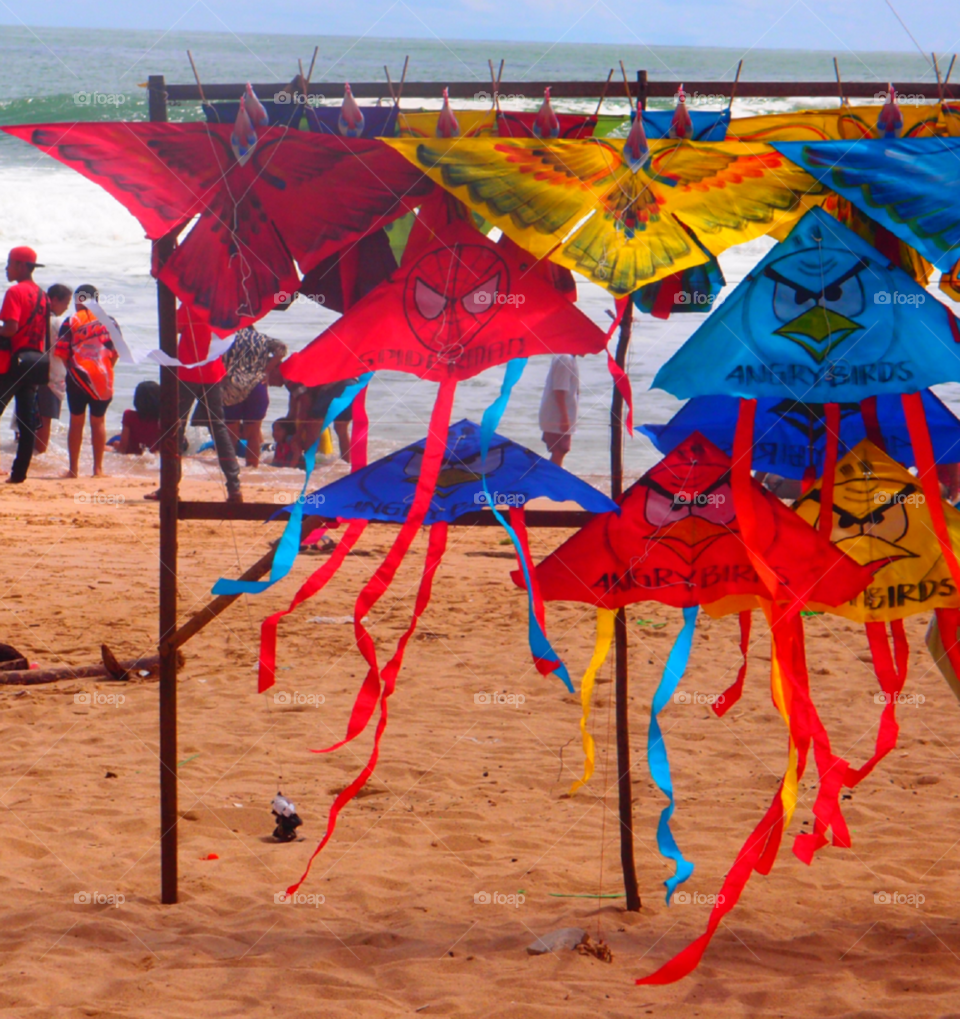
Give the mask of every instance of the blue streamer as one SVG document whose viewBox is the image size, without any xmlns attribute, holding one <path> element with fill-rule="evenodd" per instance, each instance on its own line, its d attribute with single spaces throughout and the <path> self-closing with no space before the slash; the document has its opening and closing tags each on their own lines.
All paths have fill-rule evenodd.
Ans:
<svg viewBox="0 0 960 1019">
<path fill-rule="evenodd" d="M 520 542 L 516 533 L 497 509 L 487 485 L 486 475 L 482 475 L 482 483 L 487 502 L 498 521 L 508 534 L 516 550 L 523 572 L 528 598 L 528 639 L 531 651 L 535 659 L 557 663 L 553 670 L 562 680 L 570 692 L 574 692 L 574 687 L 565 665 L 553 649 L 536 618 L 532 592 L 532 583 Z M 527 363 L 528 358 L 517 358 L 508 362 L 499 396 L 485 410 L 481 421 L 480 438 L 480 454 L 481 464 L 485 462 L 491 441 L 506 409 L 512 390 L 522 375 Z"/>
<path fill-rule="evenodd" d="M 214 595 L 258 594 L 267 590 L 290 573 L 300 549 L 304 503 L 311 476 L 314 469 L 316 455 L 320 439 L 316 441 L 305 453 L 305 478 L 301 494 L 290 510 L 290 517 L 275 551 L 269 581 L 245 581 L 221 577 L 211 590 Z M 320 436 L 328 428 L 338 415 L 351 405 L 358 393 L 367 386 L 374 375 L 371 371 L 361 376 L 356 383 L 349 386 L 330 402 L 320 430 Z"/>
<path fill-rule="evenodd" d="M 683 608 L 684 624 L 671 650 L 659 685 L 654 695 L 648 732 L 647 756 L 650 775 L 660 790 L 670 801 L 661 813 L 657 830 L 658 849 L 663 856 L 675 861 L 675 874 L 664 882 L 667 890 L 666 901 L 668 905 L 677 886 L 688 879 L 694 870 L 694 865 L 684 858 L 675 840 L 669 823 L 675 809 L 674 794 L 667 752 L 657 717 L 672 697 L 688 665 L 699 607 Z"/>
</svg>

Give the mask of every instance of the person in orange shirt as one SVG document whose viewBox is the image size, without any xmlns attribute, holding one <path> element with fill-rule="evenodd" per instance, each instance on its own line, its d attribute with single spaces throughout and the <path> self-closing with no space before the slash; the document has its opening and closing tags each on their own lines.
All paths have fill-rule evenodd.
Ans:
<svg viewBox="0 0 960 1019">
<path fill-rule="evenodd" d="M 16 456 L 7 482 L 17 484 L 25 480 L 33 453 L 37 425 L 36 398 L 38 386 L 47 382 L 47 364 L 44 360 L 47 340 L 49 305 L 47 295 L 33 280 L 33 270 L 40 266 L 35 250 L 26 246 L 18 246 L 9 252 L 6 268 L 7 279 L 14 284 L 6 291 L 0 311 L 0 416 L 11 400 L 15 400 L 15 411 L 19 435 Z"/>
<path fill-rule="evenodd" d="M 66 393 L 70 415 L 68 442 L 70 465 L 68 477 L 77 478 L 87 409 L 89 408 L 93 454 L 93 477 L 103 476 L 102 460 L 106 443 L 105 415 L 113 396 L 114 367 L 119 356 L 105 324 L 85 306 L 86 299 L 99 300 L 98 290 L 90 284 L 82 284 L 74 292 L 75 314 L 62 325 L 54 353 L 67 366 Z"/>
</svg>

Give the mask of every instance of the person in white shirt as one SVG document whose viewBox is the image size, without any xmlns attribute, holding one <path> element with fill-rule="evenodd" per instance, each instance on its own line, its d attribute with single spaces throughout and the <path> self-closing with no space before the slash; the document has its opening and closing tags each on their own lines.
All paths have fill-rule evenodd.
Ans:
<svg viewBox="0 0 960 1019">
<path fill-rule="evenodd" d="M 73 296 L 72 289 L 62 284 L 54 284 L 47 291 L 50 309 L 47 351 L 49 362 L 49 383 L 39 388 L 37 396 L 37 408 L 40 424 L 35 436 L 34 453 L 39 455 L 45 453 L 49 444 L 52 420 L 60 418 L 62 402 L 65 397 L 66 366 L 53 352 L 64 316 L 70 306 Z"/>
<path fill-rule="evenodd" d="M 579 369 L 574 355 L 557 355 L 552 360 L 545 384 L 539 412 L 539 420 L 543 441 L 551 455 L 551 463 L 562 465 L 565 455 L 571 450 L 572 436 L 576 429 L 580 386 Z"/>
</svg>

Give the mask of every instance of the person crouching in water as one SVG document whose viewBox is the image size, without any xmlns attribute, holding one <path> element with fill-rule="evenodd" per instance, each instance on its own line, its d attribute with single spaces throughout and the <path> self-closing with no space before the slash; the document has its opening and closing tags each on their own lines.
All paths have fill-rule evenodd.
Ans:
<svg viewBox="0 0 960 1019">
<path fill-rule="evenodd" d="M 85 306 L 87 299 L 98 300 L 98 291 L 91 284 L 83 284 L 74 293 L 76 313 L 63 324 L 54 353 L 67 365 L 66 393 L 70 415 L 68 441 L 70 468 L 67 477 L 77 478 L 87 408 L 89 407 L 93 456 L 93 476 L 103 476 L 103 455 L 106 443 L 106 429 L 105 414 L 113 396 L 114 366 L 119 356 L 106 325 Z"/>
</svg>

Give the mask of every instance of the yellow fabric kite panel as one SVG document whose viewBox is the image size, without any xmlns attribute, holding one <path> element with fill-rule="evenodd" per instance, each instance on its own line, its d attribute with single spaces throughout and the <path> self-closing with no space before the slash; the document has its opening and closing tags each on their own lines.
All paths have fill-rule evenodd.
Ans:
<svg viewBox="0 0 960 1019">
<path fill-rule="evenodd" d="M 824 190 L 818 182 L 766 144 L 702 143 L 669 140 L 651 141 L 649 159 L 633 166 L 624 155 L 624 142 L 607 139 L 383 139 L 437 182 L 535 256 L 547 257 L 584 275 L 618 295 L 626 295 L 642 285 L 707 261 L 707 257 L 683 227 L 689 228 L 712 254 L 767 233 L 795 217 L 804 196 Z"/>
<path fill-rule="evenodd" d="M 406 113 L 401 111 L 397 118 L 397 134 L 402 137 L 433 138 L 437 137 L 437 124 L 441 111 L 433 111 Z M 497 134 L 496 111 L 492 108 L 485 110 L 457 110 L 456 115 L 461 137 L 493 136 Z"/>
<path fill-rule="evenodd" d="M 846 106 L 828 110 L 810 110 L 732 119 L 727 131 L 727 139 L 748 142 L 851 140 L 882 137 L 876 125 L 882 106 Z M 902 137 L 919 138 L 950 133 L 941 107 L 934 105 L 911 106 L 901 105 L 900 109 L 904 122 Z"/>
<path fill-rule="evenodd" d="M 883 622 L 907 617 L 920 611 L 960 607 L 960 597 L 939 546 L 919 479 L 866 439 L 838 462 L 835 474 L 831 542 L 859 563 L 875 568 L 873 582 L 854 600 L 835 607 L 811 603 L 811 609 L 839 615 L 860 622 Z M 821 478 L 797 503 L 796 512 L 815 527 L 820 513 Z M 943 507 L 951 544 L 960 553 L 960 513 L 944 500 Z"/>
</svg>

